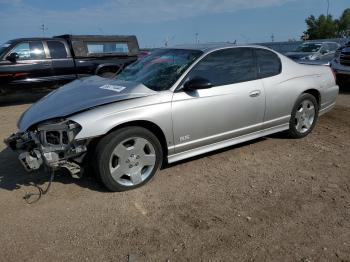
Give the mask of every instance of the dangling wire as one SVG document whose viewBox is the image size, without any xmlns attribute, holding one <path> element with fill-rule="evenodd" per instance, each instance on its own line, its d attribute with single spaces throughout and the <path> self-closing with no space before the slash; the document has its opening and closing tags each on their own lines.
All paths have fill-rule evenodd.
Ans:
<svg viewBox="0 0 350 262">
<path fill-rule="evenodd" d="M 36 184 L 30 185 L 34 187 L 38 190 L 38 193 L 27 192 L 23 197 L 23 198 L 28 204 L 32 204 L 40 200 L 42 196 L 43 195 L 47 194 L 50 188 L 54 178 L 54 169 L 51 169 L 50 180 L 49 178 L 49 183 L 47 186 L 45 190 Z M 36 196 L 38 197 L 33 200 L 30 199 L 34 196 Z"/>
</svg>

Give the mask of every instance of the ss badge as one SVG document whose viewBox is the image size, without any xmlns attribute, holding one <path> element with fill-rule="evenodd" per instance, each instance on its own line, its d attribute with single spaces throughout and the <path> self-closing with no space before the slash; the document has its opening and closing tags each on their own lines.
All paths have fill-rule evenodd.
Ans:
<svg viewBox="0 0 350 262">
<path fill-rule="evenodd" d="M 182 142 L 186 141 L 190 139 L 190 135 L 184 135 L 186 136 L 182 136 L 179 138 L 180 142 Z"/>
</svg>

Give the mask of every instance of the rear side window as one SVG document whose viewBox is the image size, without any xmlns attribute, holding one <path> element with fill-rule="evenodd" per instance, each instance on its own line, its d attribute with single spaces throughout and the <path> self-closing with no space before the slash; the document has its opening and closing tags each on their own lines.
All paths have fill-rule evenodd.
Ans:
<svg viewBox="0 0 350 262">
<path fill-rule="evenodd" d="M 255 51 L 256 53 L 258 69 L 258 74 L 259 78 L 264 78 L 274 76 L 280 74 L 282 69 L 281 62 L 278 56 L 274 53 L 268 50 L 260 49 L 256 49 Z"/>
<path fill-rule="evenodd" d="M 329 45 L 328 43 L 329 49 L 329 51 L 333 52 L 337 50 L 339 47 L 336 43 L 330 43 Z"/>
<path fill-rule="evenodd" d="M 13 49 L 11 53 L 16 53 L 20 56 L 18 60 L 36 60 L 45 59 L 46 57 L 44 50 L 43 45 L 41 41 L 33 41 L 29 42 L 24 42 L 17 44 L 15 48 Z"/>
<path fill-rule="evenodd" d="M 231 49 L 226 49 L 217 51 L 210 54 L 201 60 L 196 66 L 189 74 L 189 79 L 197 77 L 208 79 L 214 86 L 218 86 L 231 84 L 253 80 L 257 78 L 257 72 L 254 57 L 253 50 L 250 48 L 233 48 Z"/>
<path fill-rule="evenodd" d="M 129 51 L 128 44 L 123 42 L 88 42 L 87 45 L 87 49 L 89 54 L 95 54 L 114 53 L 125 53 L 125 54 L 129 53 Z"/>
<path fill-rule="evenodd" d="M 54 59 L 62 59 L 67 58 L 68 55 L 64 44 L 62 42 L 58 41 L 47 41 L 47 43 L 50 53 L 51 58 Z"/>
</svg>

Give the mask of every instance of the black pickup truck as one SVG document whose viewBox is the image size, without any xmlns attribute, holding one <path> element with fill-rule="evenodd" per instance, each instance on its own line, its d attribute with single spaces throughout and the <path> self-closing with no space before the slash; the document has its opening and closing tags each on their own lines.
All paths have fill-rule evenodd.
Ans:
<svg viewBox="0 0 350 262">
<path fill-rule="evenodd" d="M 108 77 L 118 72 L 125 66 L 137 60 L 139 49 L 137 38 L 134 36 L 122 36 L 63 35 L 50 38 L 24 38 L 11 40 L 0 46 L 0 97 L 9 94 L 36 90 L 40 91 L 54 88 L 78 78 L 96 74 L 104 77 Z"/>
</svg>

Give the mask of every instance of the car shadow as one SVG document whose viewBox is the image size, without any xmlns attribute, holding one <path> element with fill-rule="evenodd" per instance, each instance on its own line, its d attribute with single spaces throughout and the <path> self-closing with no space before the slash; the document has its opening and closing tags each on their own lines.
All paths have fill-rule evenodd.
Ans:
<svg viewBox="0 0 350 262">
<path fill-rule="evenodd" d="M 39 100 L 50 92 L 51 91 L 46 91 L 42 92 L 28 92 L 13 94 L 2 96 L 0 96 L 0 108 L 6 106 L 13 106 L 33 103 Z"/>
<path fill-rule="evenodd" d="M 42 169 L 38 171 L 27 173 L 17 159 L 17 154 L 10 149 L 6 148 L 0 152 L 0 189 L 11 191 L 20 189 L 23 187 L 36 185 L 46 187 L 43 185 L 50 180 L 50 174 Z M 59 170 L 55 172 L 54 183 L 70 184 L 74 183 L 81 187 L 89 189 L 93 191 L 102 192 L 109 192 L 97 179 L 94 174 L 88 173 L 84 175 L 81 179 L 75 179 L 71 177 L 69 173 L 64 170 Z M 212 156 L 221 153 L 240 148 L 266 140 L 266 138 L 259 138 L 247 142 L 221 149 L 187 159 L 171 164 L 167 164 L 163 165 L 162 169 L 166 169 L 181 164 L 193 161 L 199 159 Z"/>
<path fill-rule="evenodd" d="M 17 154 L 10 150 L 11 149 L 6 148 L 0 152 L 0 189 L 2 189 L 10 191 L 17 190 L 25 186 L 34 186 L 32 185 L 42 186 L 50 180 L 50 174 L 41 169 L 37 171 L 28 173 L 24 169 L 17 159 Z M 93 191 L 104 192 L 108 192 L 97 180 L 92 174 L 88 174 L 80 179 L 75 179 L 71 177 L 69 173 L 64 170 L 57 170 L 55 174 L 54 182 L 56 183 L 69 184 L 74 183 L 80 186 L 80 187 L 87 188 Z"/>
<path fill-rule="evenodd" d="M 36 185 L 41 186 L 50 180 L 49 173 L 42 170 L 29 173 L 24 170 L 24 169 L 17 159 L 17 154 L 7 148 L 0 152 L 0 189 L 4 189 L 10 191 L 19 189 L 24 186 L 31 186 Z M 65 184 L 69 184 L 74 183 L 81 187 L 100 192 L 109 192 L 98 180 L 91 172 L 86 173 L 81 179 L 73 179 L 68 172 L 64 170 L 57 170 L 55 174 L 54 182 Z M 275 139 L 290 139 L 283 133 L 279 133 L 267 136 L 217 150 L 196 156 L 170 164 L 164 163 L 161 169 L 167 169 L 181 164 L 188 163 L 192 161 L 212 156 L 217 154 L 226 152 L 232 150 L 241 148 L 264 141 L 270 138 Z"/>
</svg>

